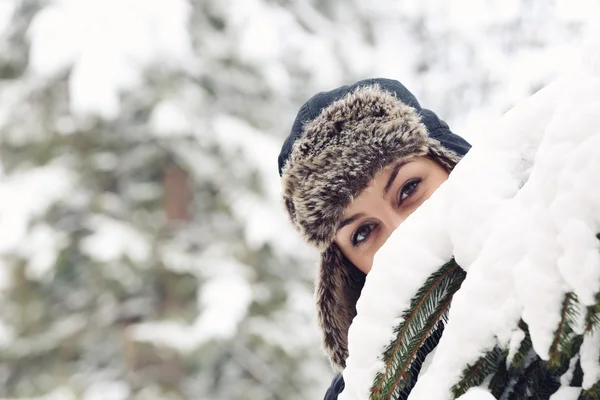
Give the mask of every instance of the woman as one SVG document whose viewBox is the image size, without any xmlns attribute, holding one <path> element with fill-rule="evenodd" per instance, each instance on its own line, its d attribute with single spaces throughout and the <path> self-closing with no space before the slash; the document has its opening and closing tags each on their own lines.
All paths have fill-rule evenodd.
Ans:
<svg viewBox="0 0 600 400">
<path fill-rule="evenodd" d="M 279 156 L 279 172 L 281 177 L 284 203 L 290 218 L 305 240 L 321 250 L 321 260 L 315 289 L 319 323 L 323 336 L 323 345 L 335 370 L 342 371 L 348 354 L 347 345 L 348 329 L 356 313 L 356 305 L 367 274 L 371 269 L 374 255 L 394 230 L 444 182 L 453 168 L 471 147 L 465 140 L 451 132 L 447 124 L 430 111 L 422 108 L 415 97 L 400 82 L 384 79 L 371 79 L 315 95 L 302 106 Z M 417 373 L 425 356 L 437 343 L 444 327 L 440 327 L 421 349 L 414 367 Z M 345 386 L 340 375 L 334 379 L 325 400 L 335 399 Z"/>
</svg>

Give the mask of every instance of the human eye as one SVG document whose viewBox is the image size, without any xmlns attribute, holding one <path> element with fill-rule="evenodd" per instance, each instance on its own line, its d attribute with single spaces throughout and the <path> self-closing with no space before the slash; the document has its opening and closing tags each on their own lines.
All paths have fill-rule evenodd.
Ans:
<svg viewBox="0 0 600 400">
<path fill-rule="evenodd" d="M 354 247 L 358 246 L 363 243 L 367 241 L 370 235 L 375 228 L 376 223 L 370 223 L 368 224 L 364 224 L 358 227 L 353 233 L 351 237 L 351 242 Z"/>
<path fill-rule="evenodd" d="M 398 193 L 398 205 L 402 204 L 404 200 L 414 194 L 418 188 L 418 187 L 421 182 L 421 178 L 413 178 L 404 183 L 404 184 L 401 188 Z"/>
</svg>

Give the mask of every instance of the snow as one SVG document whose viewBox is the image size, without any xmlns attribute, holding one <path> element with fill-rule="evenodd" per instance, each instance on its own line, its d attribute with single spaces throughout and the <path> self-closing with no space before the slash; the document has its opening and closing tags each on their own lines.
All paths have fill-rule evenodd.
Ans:
<svg viewBox="0 0 600 400">
<path fill-rule="evenodd" d="M 76 400 L 77 398 L 76 394 L 70 388 L 66 387 L 59 387 L 47 394 L 41 396 L 35 397 L 27 397 L 29 398 L 22 397 L 17 398 L 19 399 L 13 398 L 0 398 L 0 400 Z"/>
<path fill-rule="evenodd" d="M 123 90 L 134 88 L 141 83 L 144 68 L 149 64 L 159 61 L 167 65 L 181 64 L 182 68 L 193 63 L 191 56 L 191 43 L 187 28 L 190 6 L 186 0 L 108 0 L 104 1 L 84 0 L 54 0 L 51 5 L 36 14 L 30 28 L 30 70 L 36 76 L 48 79 L 70 68 L 69 87 L 71 113 L 78 115 L 96 115 L 108 119 L 116 118 L 120 112 L 120 95 Z"/>
<path fill-rule="evenodd" d="M 39 168 L 34 168 L 21 172 L 17 172 L 5 177 L 0 176 L 0 236 L 2 240 L 0 244 L 0 255 L 7 253 L 22 244 L 28 232 L 29 225 L 35 218 L 40 216 L 52 205 L 62 199 L 63 195 L 74 190 L 75 182 L 73 172 L 64 167 L 56 165 L 49 165 Z"/>
<path fill-rule="evenodd" d="M 192 128 L 186 112 L 182 108 L 182 107 L 172 101 L 164 100 L 155 106 L 152 112 L 149 123 L 151 128 L 159 136 L 183 135 L 191 133 Z"/>
<path fill-rule="evenodd" d="M 3 349 L 7 347 L 14 341 L 15 335 L 13 331 L 10 326 L 5 323 L 1 320 L 0 321 L 0 349 Z"/>
<path fill-rule="evenodd" d="M 424 359 L 419 372 L 418 378 L 425 374 L 431 364 L 431 363 L 436 351 L 435 347 Z"/>
<path fill-rule="evenodd" d="M 206 342 L 213 340 L 223 340 L 230 339 L 236 335 L 238 324 L 244 317 L 252 299 L 252 292 L 249 283 L 243 278 L 233 275 L 215 277 L 203 283 L 199 300 L 200 314 L 192 325 L 188 325 L 174 321 L 162 321 L 142 323 L 130 327 L 133 338 L 138 341 L 145 342 L 151 342 L 157 345 L 174 348 L 183 353 L 193 352 Z"/>
<path fill-rule="evenodd" d="M 344 374 L 346 388 L 339 399 L 367 399 L 375 374 L 382 369 L 381 353 L 393 336 L 392 330 L 413 296 L 429 276 L 454 255 L 458 264 L 468 272 L 466 280 L 454 297 L 447 325 L 429 369 L 418 381 L 409 399 L 449 399 L 451 386 L 458 380 L 463 369 L 497 344 L 516 346 L 517 324 L 521 317 L 528 325 L 534 349 L 541 358 L 546 359 L 558 323 L 564 295 L 571 291 L 590 305 L 600 284 L 600 265 L 597 261 L 598 245 L 594 234 L 600 231 L 600 190 L 592 185 L 600 167 L 600 74 L 595 75 L 595 65 L 583 65 L 534 95 L 503 116 L 460 163 L 446 183 L 396 230 L 377 254 L 357 306 L 358 313 L 349 331 L 349 356 Z M 600 47 L 583 49 L 598 53 Z M 565 397 L 572 392 L 564 388 Z"/>
<path fill-rule="evenodd" d="M 11 19 L 12 19 L 16 8 L 18 4 L 18 0 L 5 0 L 0 3 L 0 38 L 10 26 Z"/>
<path fill-rule="evenodd" d="M 312 316 L 311 310 L 307 310 L 303 309 L 308 305 L 312 305 L 312 296 L 305 294 L 301 294 L 304 302 L 302 307 L 298 307 L 297 302 L 291 299 L 287 302 L 285 311 L 275 313 L 269 318 L 261 316 L 254 318 L 245 325 L 244 329 L 256 337 L 263 341 L 279 347 L 288 355 L 292 357 L 298 357 L 304 361 L 306 354 L 306 346 L 310 346 L 314 345 L 313 336 L 313 328 L 316 323 L 316 319 L 305 317 L 308 315 Z M 329 376 L 331 366 L 327 365 L 323 372 Z M 297 293 L 291 293 L 293 297 Z M 290 340 L 291 336 L 295 340 Z"/>
<path fill-rule="evenodd" d="M 87 327 L 89 321 L 83 314 L 72 314 L 61 319 L 53 321 L 46 331 L 25 337 L 18 336 L 14 342 L 5 351 L 14 357 L 17 356 L 23 357 L 28 355 L 44 353 L 55 348 L 57 344 L 68 340 L 78 333 L 79 333 Z"/>
<path fill-rule="evenodd" d="M 590 334 L 585 336 L 580 350 L 581 358 L 580 356 L 581 367 L 584 374 L 583 379 L 582 388 L 586 390 L 590 388 L 595 383 L 600 379 L 600 333 L 596 330 Z"/>
<path fill-rule="evenodd" d="M 567 370 L 564 374 L 560 376 L 560 382 L 561 386 L 563 386 L 568 387 L 572 381 L 577 363 L 579 361 L 579 357 L 578 355 L 574 357 L 569 361 L 569 366 Z"/>
<path fill-rule="evenodd" d="M 471 388 L 464 394 L 457 399 L 460 400 L 493 400 L 495 399 L 493 395 L 491 393 L 484 389 L 480 388 Z"/>
<path fill-rule="evenodd" d="M 577 400 L 581 391 L 581 388 L 574 387 L 562 386 L 551 396 L 550 395 L 550 400 Z"/>
<path fill-rule="evenodd" d="M 219 144 L 228 159 L 241 160 L 245 163 L 250 163 L 260 171 L 261 181 L 266 192 L 265 194 L 275 205 L 280 203 L 280 186 L 274 163 L 280 150 L 279 145 L 272 137 L 265 135 L 241 119 L 228 115 L 217 115 L 213 122 L 214 138 Z M 307 249 L 306 245 L 298 239 L 298 235 L 289 229 L 288 218 L 281 207 L 264 207 L 265 198 L 261 196 L 247 193 L 234 186 L 229 189 L 224 184 L 222 189 L 229 199 L 232 205 L 232 211 L 240 220 L 244 221 L 245 231 L 245 239 L 252 248 L 259 248 L 267 242 L 274 243 L 278 249 L 287 249 L 293 252 L 297 252 L 300 246 Z M 240 173 L 246 172 L 242 169 Z"/>
<path fill-rule="evenodd" d="M 249 284 L 242 277 L 230 276 L 228 277 L 214 278 L 205 283 L 201 289 L 200 304 L 202 310 L 197 323 L 197 330 L 203 332 L 204 337 L 217 338 L 232 338 L 236 332 L 238 323 L 243 319 L 252 299 L 252 293 Z"/>
<path fill-rule="evenodd" d="M 62 200 L 64 193 L 73 190 L 75 183 L 73 172 L 64 167 L 57 165 L 50 165 L 45 167 L 35 168 L 8 176 L 0 176 L 0 236 L 2 240 L 0 244 L 0 256 L 13 252 L 24 260 L 28 260 L 27 269 L 27 275 L 33 279 L 40 279 L 53 268 L 58 252 L 67 245 L 65 236 L 44 223 L 35 223 L 36 219 L 42 216 L 49 207 Z M 3 287 L 4 274 L 0 272 L 0 287 Z"/>
<path fill-rule="evenodd" d="M 125 400 L 130 398 L 130 389 L 128 384 L 123 381 L 116 381 L 110 382 L 95 382 L 86 389 L 83 395 L 83 400 Z"/>
<path fill-rule="evenodd" d="M 246 0 L 242 1 L 237 1 L 229 11 L 233 25 L 239 33 L 238 47 L 237 51 L 243 60 L 261 63 L 274 59 L 282 50 L 282 38 L 278 31 L 277 25 L 272 23 L 278 19 L 273 18 L 274 9 L 269 5 L 257 0 Z"/>
<path fill-rule="evenodd" d="M 509 352 L 507 356 L 506 363 L 508 369 L 509 364 L 510 365 L 522 342 L 525 337 L 525 332 L 520 329 L 516 329 L 512 334 L 510 339 L 508 349 L 509 347 Z"/>
<path fill-rule="evenodd" d="M 139 265 L 143 265 L 149 260 L 151 248 L 149 238 L 142 233 L 136 230 L 130 224 L 100 215 L 92 215 L 87 222 L 88 227 L 94 232 L 82 240 L 81 245 L 82 252 L 90 257 L 94 260 L 100 263 L 109 263 L 128 257 L 134 262 Z"/>
<path fill-rule="evenodd" d="M 556 15 L 562 19 L 567 21 L 580 20 L 592 15 L 597 15 L 599 8 L 598 2 L 594 0 L 556 0 L 555 9 Z"/>
<path fill-rule="evenodd" d="M 19 254 L 25 259 L 29 258 L 26 271 L 29 278 L 35 280 L 39 280 L 49 277 L 47 273 L 53 269 L 59 253 L 68 243 L 66 235 L 61 232 L 57 232 L 48 225 L 40 223 L 31 228 L 27 238 L 20 245 L 17 254 Z M 36 252 L 31 252 L 32 247 Z"/>
</svg>

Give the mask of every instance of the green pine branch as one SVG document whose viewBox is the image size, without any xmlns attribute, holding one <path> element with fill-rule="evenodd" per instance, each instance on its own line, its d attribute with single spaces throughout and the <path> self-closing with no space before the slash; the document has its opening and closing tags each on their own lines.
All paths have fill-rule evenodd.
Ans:
<svg viewBox="0 0 600 400">
<path fill-rule="evenodd" d="M 600 327 L 600 292 L 597 293 L 595 298 L 596 302 L 593 306 L 588 306 L 585 321 L 585 334 L 591 334 L 592 332 Z M 596 381 L 588 390 L 582 390 L 578 400 L 600 400 L 600 381 Z M 600 232 L 596 236 L 600 241 Z"/>
<path fill-rule="evenodd" d="M 473 364 L 468 366 L 463 372 L 462 378 L 460 380 L 452 389 L 453 395 L 457 398 L 466 392 L 469 388 L 481 385 L 486 378 L 504 368 L 505 371 L 506 358 L 507 353 L 497 346 Z M 502 380 L 504 377 L 498 376 L 497 380 Z M 495 382 L 496 386 L 499 382 Z"/>
<path fill-rule="evenodd" d="M 499 399 L 507 388 L 510 387 L 512 376 L 506 362 L 501 362 L 497 370 L 493 375 L 488 387 L 494 398 Z M 508 354 L 508 350 L 503 350 L 503 359 L 506 360 Z"/>
<path fill-rule="evenodd" d="M 548 398 L 560 388 L 560 377 L 568 370 L 573 358 L 579 354 L 583 336 L 574 332 L 581 308 L 576 295 L 568 292 L 564 297 L 560 311 L 560 317 L 549 351 L 549 361 L 544 361 L 535 353 L 527 324 L 521 320 L 518 327 L 526 334 L 509 365 L 506 361 L 508 352 L 506 348 L 496 347 L 484 355 L 476 362 L 466 367 L 459 381 L 452 388 L 453 397 L 457 397 L 465 393 L 469 388 L 481 385 L 489 378 L 488 388 L 496 398 L 515 399 L 525 399 Z M 388 346 L 383 354 L 385 369 L 376 376 L 371 392 L 371 400 L 390 399 L 398 395 L 399 391 L 413 384 L 415 379 L 411 368 L 419 350 L 440 320 L 446 316 L 454 293 L 458 290 L 466 275 L 452 260 L 431 276 L 411 301 L 411 306 L 403 316 L 403 321 L 395 329 L 396 339 Z M 600 292 L 596 297 L 596 304 L 586 308 L 585 329 L 586 334 L 600 327 Z M 585 400 L 600 400 L 600 382 L 596 382 L 591 388 L 582 392 L 579 398 Z"/>
<path fill-rule="evenodd" d="M 521 342 L 517 351 L 511 360 L 510 369 L 514 371 L 521 371 L 526 367 L 525 363 L 533 348 L 531 337 L 528 328 L 528 326 L 522 319 L 519 323 L 519 327 L 525 334 L 525 336 Z"/>
<path fill-rule="evenodd" d="M 585 332 L 591 332 L 600 327 L 600 293 L 598 293 L 595 298 L 596 301 L 594 305 L 587 307 L 587 311 L 585 319 Z"/>
<path fill-rule="evenodd" d="M 490 382 L 490 389 L 496 398 L 505 398 L 519 392 L 527 381 L 526 377 L 527 375 L 525 371 L 531 372 L 530 366 L 540 358 L 534 353 L 531 337 L 526 323 L 522 319 L 518 325 L 520 330 L 524 332 L 525 335 L 521 342 L 517 351 L 511 360 L 510 365 L 502 366 Z M 506 372 L 504 372 L 502 367 L 506 367 Z M 498 378 L 503 378 L 502 382 Z M 496 375 L 502 375 L 499 377 Z"/>
<path fill-rule="evenodd" d="M 582 390 L 578 399 L 579 400 L 600 400 L 600 382 L 596 382 L 593 386 L 586 390 Z"/>
<path fill-rule="evenodd" d="M 587 307 L 587 311 L 585 319 L 585 332 L 591 332 L 596 329 L 600 328 L 600 292 L 597 292 L 595 299 L 596 301 L 594 305 Z M 600 239 L 600 232 L 596 236 L 599 241 Z"/>
<path fill-rule="evenodd" d="M 538 356 L 530 363 L 527 366 L 517 377 L 517 379 L 511 391 L 508 396 L 508 400 L 520 400 L 526 397 L 526 393 L 528 392 L 528 387 L 531 380 L 531 376 L 535 375 L 535 371 L 539 368 L 542 361 Z"/>
<path fill-rule="evenodd" d="M 395 393 L 412 382 L 411 366 L 417 355 L 418 351 L 434 329 L 439 321 L 443 318 L 449 309 L 452 297 L 459 288 L 466 276 L 465 272 L 452 260 L 430 276 L 411 302 L 411 306 L 403 316 L 403 320 L 394 330 L 396 338 L 383 353 L 383 359 L 385 363 L 385 367 L 383 371 L 377 374 L 371 392 L 371 400 L 391 399 Z"/>
<path fill-rule="evenodd" d="M 554 338 L 549 349 L 549 359 L 548 364 L 550 368 L 557 368 L 571 355 L 580 335 L 576 335 L 573 328 L 579 313 L 579 303 L 576 295 L 572 292 L 565 295 L 561 309 L 560 320 L 554 335 Z"/>
</svg>

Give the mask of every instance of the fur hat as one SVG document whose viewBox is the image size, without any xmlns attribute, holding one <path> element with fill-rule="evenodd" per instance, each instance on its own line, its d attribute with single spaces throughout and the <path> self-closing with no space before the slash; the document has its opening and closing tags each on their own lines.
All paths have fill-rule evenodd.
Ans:
<svg viewBox="0 0 600 400">
<path fill-rule="evenodd" d="M 315 294 L 319 323 L 323 336 L 323 345 L 335 370 L 343 369 L 348 355 L 347 344 L 348 329 L 356 313 L 356 304 L 365 281 L 365 274 L 348 261 L 333 240 L 344 210 L 369 184 L 377 173 L 395 161 L 418 156 L 429 156 L 450 171 L 470 147 L 466 141 L 450 132 L 448 126 L 430 111 L 422 109 L 414 96 L 398 82 L 382 79 L 372 79 L 313 96 L 301 109 L 279 157 L 279 163 L 284 204 L 291 220 L 307 242 L 316 246 L 321 252 L 320 266 L 315 285 Z"/>
</svg>

